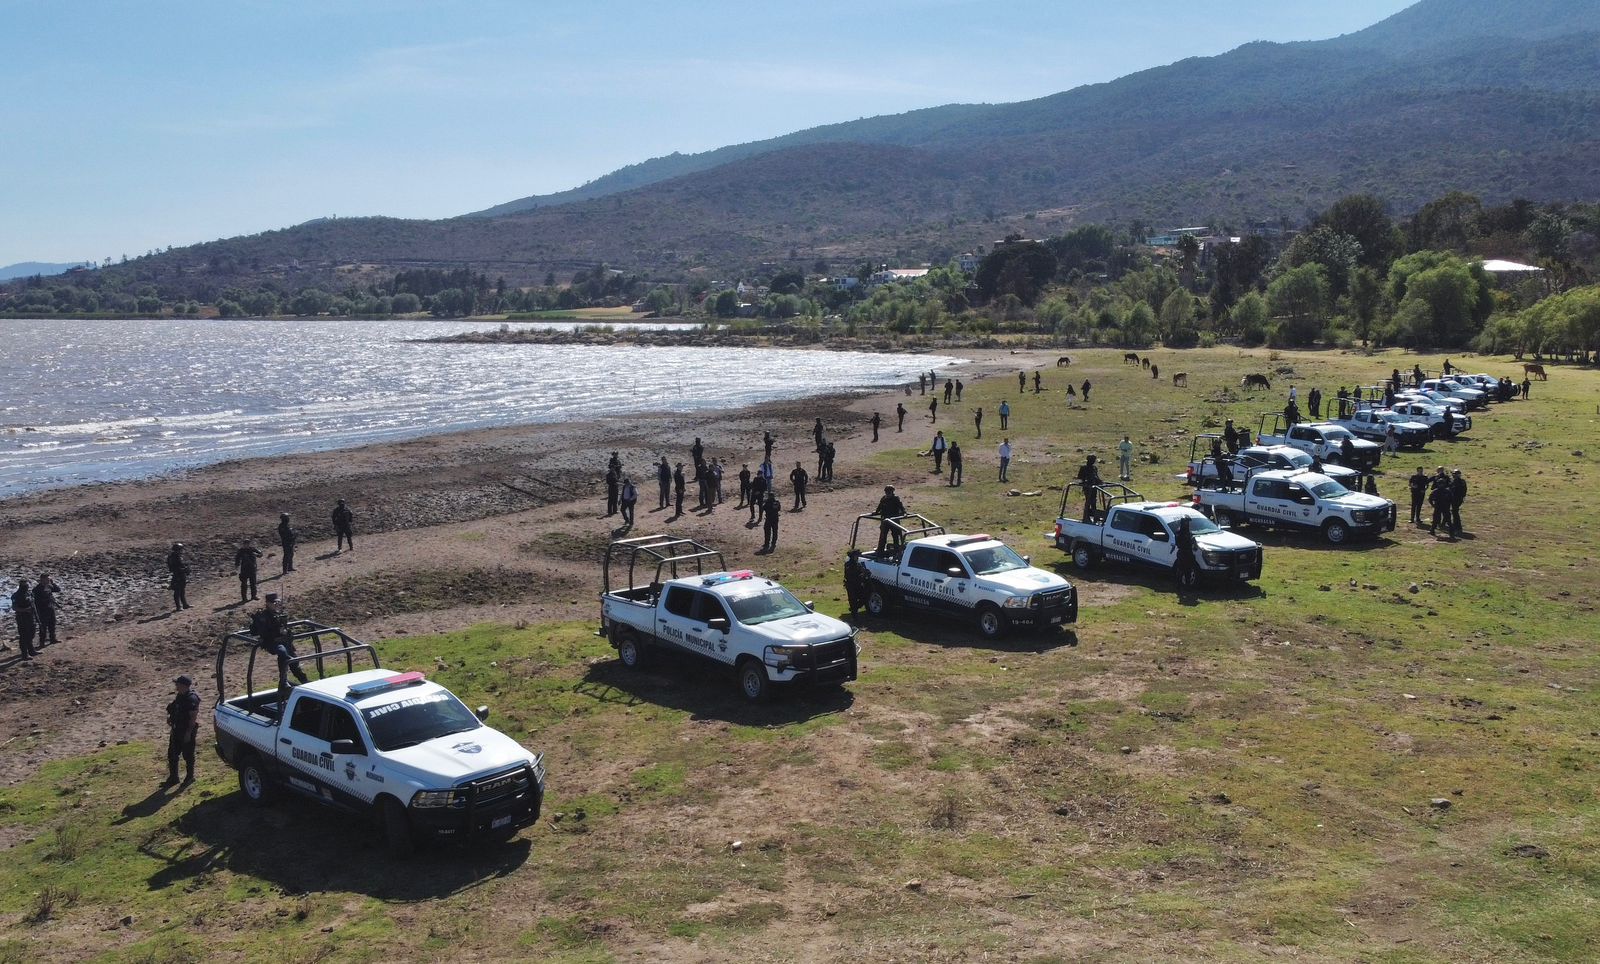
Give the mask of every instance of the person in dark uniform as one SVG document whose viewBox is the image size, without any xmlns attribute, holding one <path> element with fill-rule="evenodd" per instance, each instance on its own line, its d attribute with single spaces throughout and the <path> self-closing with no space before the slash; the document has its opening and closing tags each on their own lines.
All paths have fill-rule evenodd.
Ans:
<svg viewBox="0 0 1600 964">
<path fill-rule="evenodd" d="M 1468 484 L 1458 469 L 1453 471 L 1449 492 L 1450 516 L 1450 534 L 1455 537 L 1459 537 L 1463 531 L 1460 510 L 1467 496 Z"/>
<path fill-rule="evenodd" d="M 904 421 L 907 414 L 907 411 L 902 403 L 897 403 L 896 409 L 897 421 L 897 433 L 903 432 Z"/>
<path fill-rule="evenodd" d="M 672 469 L 665 456 L 663 456 L 657 466 L 658 494 L 658 509 L 666 509 L 671 499 Z"/>
<path fill-rule="evenodd" d="M 937 416 L 938 400 L 937 395 L 931 399 L 929 404 L 930 420 L 931 422 L 936 424 Z"/>
<path fill-rule="evenodd" d="M 289 513 L 281 513 L 277 529 L 282 553 L 282 572 L 286 574 L 295 570 L 294 561 L 294 556 L 297 539 L 297 534 L 291 525 Z"/>
<path fill-rule="evenodd" d="M 38 623 L 37 640 L 39 649 L 48 644 L 53 645 L 57 643 L 57 614 L 59 587 L 48 573 L 40 573 L 34 584 L 33 591 L 34 606 Z"/>
<path fill-rule="evenodd" d="M 1436 535 L 1441 523 L 1449 532 L 1450 512 L 1450 481 L 1441 466 L 1430 481 L 1429 503 L 1432 510 L 1430 524 L 1430 535 Z"/>
<path fill-rule="evenodd" d="M 622 462 L 617 451 L 612 451 L 608 460 L 608 469 L 614 469 L 618 474 L 620 478 L 623 470 Z"/>
<path fill-rule="evenodd" d="M 1097 497 L 1097 488 L 1102 482 L 1097 465 L 1097 457 L 1091 454 L 1086 457 L 1085 463 L 1080 467 L 1077 478 L 1084 488 L 1084 500 L 1083 521 L 1087 522 L 1091 520 Z"/>
<path fill-rule="evenodd" d="M 682 463 L 679 462 L 671 476 L 671 481 L 675 496 L 675 519 L 683 514 L 683 505 L 686 481 L 684 476 Z"/>
<path fill-rule="evenodd" d="M 829 440 L 824 440 L 824 446 L 821 479 L 830 482 L 834 480 L 834 462 L 836 455 L 836 446 Z"/>
<path fill-rule="evenodd" d="M 624 475 L 619 496 L 619 506 L 623 519 L 624 525 L 631 528 L 634 523 L 634 516 L 637 497 L 637 490 L 630 477 Z"/>
<path fill-rule="evenodd" d="M 1036 370 L 1033 376 L 1034 390 L 1034 394 L 1039 394 L 1042 390 L 1042 373 Z"/>
<path fill-rule="evenodd" d="M 1520 385 L 1520 396 L 1521 400 L 1528 400 L 1530 394 L 1531 382 L 1529 378 L 1525 376 Z"/>
<path fill-rule="evenodd" d="M 961 402 L 964 389 L 963 383 L 959 378 L 955 382 L 955 402 Z"/>
<path fill-rule="evenodd" d="M 926 379 L 926 373 L 919 371 L 918 379 L 919 389 L 919 394 L 925 395 L 927 386 Z"/>
<path fill-rule="evenodd" d="M 1291 400 L 1286 405 L 1283 411 L 1283 419 L 1286 426 L 1292 428 L 1300 421 L 1298 407 L 1296 403 Z"/>
<path fill-rule="evenodd" d="M 1417 470 L 1408 480 L 1410 495 L 1410 522 L 1416 525 L 1422 525 L 1422 507 L 1424 503 L 1429 483 L 1428 477 L 1422 467 L 1418 466 Z"/>
<path fill-rule="evenodd" d="M 179 786 L 178 763 L 181 756 L 185 766 L 184 786 L 194 781 L 194 774 L 200 703 L 199 695 L 192 690 L 192 680 L 186 675 L 181 675 L 174 680 L 176 691 L 173 699 L 166 708 L 169 739 L 167 751 L 168 777 L 164 787 Z"/>
<path fill-rule="evenodd" d="M 948 457 L 950 469 L 949 485 L 955 487 L 962 485 L 963 475 L 963 456 L 958 442 L 952 442 L 948 451 Z"/>
<path fill-rule="evenodd" d="M 820 480 L 824 478 L 824 469 L 828 444 L 826 437 L 817 439 L 815 452 L 816 456 L 816 467 L 815 472 L 818 479 Z"/>
<path fill-rule="evenodd" d="M 1229 454 L 1233 455 L 1238 453 L 1239 449 L 1237 433 L 1232 419 L 1226 420 L 1223 436 L 1223 442 Z"/>
<path fill-rule="evenodd" d="M 1352 439 L 1347 436 L 1342 441 L 1340 447 L 1340 460 L 1346 467 L 1355 468 L 1355 450 Z"/>
<path fill-rule="evenodd" d="M 1081 386 L 1081 394 L 1083 402 L 1086 406 L 1089 402 L 1089 397 L 1092 385 L 1088 379 L 1085 379 Z"/>
<path fill-rule="evenodd" d="M 981 439 L 982 435 L 982 429 L 983 411 L 982 407 L 977 407 L 974 412 L 974 421 L 976 437 Z"/>
<path fill-rule="evenodd" d="M 772 551 L 777 548 L 781 510 L 781 506 L 775 491 L 770 491 L 766 498 L 764 518 L 764 539 L 763 550 Z"/>
<path fill-rule="evenodd" d="M 757 473 L 751 481 L 749 505 L 750 514 L 749 519 L 749 525 L 753 526 L 759 522 L 764 509 L 765 499 L 769 486 L 768 480 L 763 474 Z"/>
<path fill-rule="evenodd" d="M 695 437 L 691 450 L 692 465 L 695 467 L 697 479 L 699 475 L 701 467 L 704 461 L 704 447 L 700 437 Z"/>
<path fill-rule="evenodd" d="M 1018 375 L 1019 389 L 1019 393 L 1024 393 L 1026 390 L 1026 376 L 1024 371 L 1019 370 Z"/>
<path fill-rule="evenodd" d="M 277 656 L 280 694 L 286 694 L 288 687 L 288 676 L 291 672 L 301 684 L 309 681 L 302 667 L 290 661 L 297 655 L 284 605 L 277 593 L 267 593 L 266 605 L 252 615 L 249 629 L 261 649 Z"/>
<path fill-rule="evenodd" d="M 353 551 L 353 513 L 344 499 L 338 499 L 335 507 L 332 512 L 332 521 L 336 535 L 336 553 L 347 547 Z"/>
<path fill-rule="evenodd" d="M 954 390 L 954 385 L 953 380 L 946 379 L 943 390 L 944 396 L 944 404 L 949 405 L 953 402 Z"/>
<path fill-rule="evenodd" d="M 35 605 L 31 588 L 27 580 L 23 578 L 18 580 L 18 587 L 11 596 L 12 610 L 17 626 L 21 656 L 25 660 L 33 660 L 36 654 L 34 643 L 37 626 Z"/>
<path fill-rule="evenodd" d="M 856 615 L 866 604 L 869 576 L 865 565 L 861 560 L 861 549 L 850 549 L 844 568 L 844 584 L 847 595 L 850 615 Z"/>
<path fill-rule="evenodd" d="M 898 545 L 903 537 L 903 533 L 891 524 L 891 520 L 907 515 L 905 505 L 897 495 L 893 486 L 886 486 L 874 513 L 880 518 L 880 530 L 877 549 L 879 553 L 883 553 L 891 534 Z"/>
<path fill-rule="evenodd" d="M 751 493 L 751 472 L 748 463 L 744 463 L 738 475 L 740 487 L 738 508 L 742 508 L 749 502 Z"/>
<path fill-rule="evenodd" d="M 607 506 L 606 517 L 614 516 L 617 512 L 618 501 L 621 479 L 620 470 L 614 466 L 609 466 L 605 477 Z"/>
<path fill-rule="evenodd" d="M 175 610 L 182 610 L 190 608 L 186 596 L 186 584 L 190 569 L 183 556 L 184 548 L 183 543 L 174 543 L 166 559 L 166 564 L 169 571 L 171 588 Z"/>
<path fill-rule="evenodd" d="M 1184 517 L 1179 522 L 1175 534 L 1174 543 L 1176 551 L 1175 572 L 1180 586 L 1188 585 L 1197 571 L 1197 563 L 1195 555 L 1196 543 L 1190 528 L 1190 518 Z"/>
<path fill-rule="evenodd" d="M 764 459 L 770 462 L 775 444 L 775 439 L 770 431 L 766 431 L 763 438 L 764 452 Z"/>
<path fill-rule="evenodd" d="M 246 539 L 236 553 L 234 561 L 240 585 L 241 602 L 257 599 L 257 583 L 258 575 L 257 560 L 262 556 L 262 552 L 254 546 L 251 540 Z"/>
<path fill-rule="evenodd" d="M 1375 474 L 1369 472 L 1364 476 L 1365 480 L 1362 491 L 1366 494 L 1377 496 L 1380 494 L 1376 483 Z"/>
<path fill-rule="evenodd" d="M 809 476 L 801 463 L 797 461 L 794 469 L 789 476 L 794 492 L 794 502 L 792 511 L 801 511 L 806 505 L 806 487 L 809 480 Z"/>
<path fill-rule="evenodd" d="M 879 433 L 881 422 L 881 417 L 879 413 L 874 412 L 870 422 L 873 434 L 872 437 L 872 442 L 877 443 L 879 440 Z"/>
</svg>

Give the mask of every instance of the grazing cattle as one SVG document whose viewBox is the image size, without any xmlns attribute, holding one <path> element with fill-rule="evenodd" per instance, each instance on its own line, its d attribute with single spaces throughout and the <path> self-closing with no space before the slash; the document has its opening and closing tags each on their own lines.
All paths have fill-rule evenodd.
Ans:
<svg viewBox="0 0 1600 964">
<path fill-rule="evenodd" d="M 1187 372 L 1181 372 L 1173 374 L 1172 379 L 1173 387 L 1187 387 Z"/>
<path fill-rule="evenodd" d="M 1129 364 L 1138 365 L 1140 362 L 1140 358 L 1136 353 L 1130 352 L 1124 354 L 1124 363 Z"/>
<path fill-rule="evenodd" d="M 1146 357 L 1141 360 L 1142 367 L 1147 370 L 1151 367 L 1150 358 Z"/>
<path fill-rule="evenodd" d="M 1060 356 L 1056 363 L 1056 367 L 1060 368 L 1063 367 L 1068 367 L 1070 364 L 1070 356 Z"/>
<path fill-rule="evenodd" d="M 1547 375 L 1542 364 L 1526 363 L 1522 366 L 1526 377 L 1536 377 L 1542 381 L 1547 380 Z"/>
<path fill-rule="evenodd" d="M 1150 365 L 1149 368 L 1153 379 L 1159 379 L 1160 375 L 1159 365 Z"/>
<path fill-rule="evenodd" d="M 1271 383 L 1267 375 L 1258 373 L 1248 374 L 1241 379 L 1241 387 L 1248 390 L 1253 390 L 1257 388 L 1271 390 Z"/>
</svg>

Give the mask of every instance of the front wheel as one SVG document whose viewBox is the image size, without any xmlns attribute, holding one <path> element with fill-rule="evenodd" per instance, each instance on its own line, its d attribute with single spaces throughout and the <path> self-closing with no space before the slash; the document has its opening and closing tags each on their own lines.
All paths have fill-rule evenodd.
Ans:
<svg viewBox="0 0 1600 964">
<path fill-rule="evenodd" d="M 1433 439 L 1438 440 L 1443 439 L 1449 433 L 1444 425 L 1440 423 L 1435 423 L 1430 428 L 1430 433 Z"/>
<path fill-rule="evenodd" d="M 249 755 L 241 763 L 238 773 L 238 780 L 241 792 L 250 803 L 257 805 L 263 805 L 271 801 L 272 794 L 271 785 L 265 772 L 257 757 Z"/>
<path fill-rule="evenodd" d="M 1338 545 L 1345 543 L 1349 538 L 1349 529 L 1346 523 L 1341 520 L 1334 519 L 1328 521 L 1324 527 L 1324 535 L 1329 544 Z"/>
<path fill-rule="evenodd" d="M 1200 580 L 1200 574 L 1197 568 L 1193 566 L 1187 567 L 1178 567 L 1176 575 L 1180 587 L 1187 589 L 1193 589 L 1199 586 Z"/>
<path fill-rule="evenodd" d="M 882 589 L 871 589 L 866 600 L 866 609 L 868 614 L 876 618 L 882 618 L 889 610 L 889 600 Z"/>
<path fill-rule="evenodd" d="M 741 662 L 737 671 L 739 688 L 747 700 L 753 703 L 762 701 L 767 695 L 769 682 L 765 668 L 761 662 L 752 658 L 748 658 Z"/>
<path fill-rule="evenodd" d="M 1072 555 L 1073 563 L 1077 569 L 1086 571 L 1093 568 L 1095 561 L 1094 554 L 1088 545 L 1080 543 L 1073 548 Z"/>
<path fill-rule="evenodd" d="M 995 640 L 1004 635 L 1007 627 L 1006 619 L 997 607 L 987 604 L 979 608 L 976 619 L 977 627 L 981 636 L 988 640 Z"/>
</svg>

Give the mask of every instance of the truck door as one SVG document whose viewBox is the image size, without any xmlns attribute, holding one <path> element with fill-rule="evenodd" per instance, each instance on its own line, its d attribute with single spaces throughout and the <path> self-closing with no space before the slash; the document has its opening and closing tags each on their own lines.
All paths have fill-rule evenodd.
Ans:
<svg viewBox="0 0 1600 964">
<path fill-rule="evenodd" d="M 668 585 L 662 606 L 658 612 L 657 637 L 671 645 L 702 654 L 706 652 L 705 626 L 695 621 L 698 590 L 682 585 Z"/>
<path fill-rule="evenodd" d="M 370 778 L 368 774 L 376 774 L 376 760 L 370 751 L 370 745 L 350 710 L 335 704 L 329 704 L 324 711 L 324 736 L 334 763 L 334 772 L 330 781 L 335 787 L 334 793 L 345 805 L 355 807 L 371 803 L 383 782 Z M 334 751 L 334 743 L 345 740 L 351 741 L 357 753 L 340 753 Z"/>
<path fill-rule="evenodd" d="M 1103 547 L 1108 557 L 1120 561 L 1129 561 L 1143 563 L 1149 562 L 1148 531 L 1144 523 L 1144 514 L 1130 509 L 1120 508 L 1114 511 L 1107 527 Z"/>
<path fill-rule="evenodd" d="M 326 715 L 337 708 L 320 699 L 302 694 L 294 702 L 288 726 L 279 728 L 278 756 L 289 785 L 300 792 L 330 802 L 334 800 L 330 787 L 335 769 L 333 757 L 323 733 Z"/>
<path fill-rule="evenodd" d="M 1245 505 L 1246 515 L 1268 522 L 1283 522 L 1287 517 L 1287 484 L 1283 480 L 1274 478 L 1261 478 L 1253 480 Z"/>
<path fill-rule="evenodd" d="M 738 653 L 732 651 L 730 635 L 737 631 L 723 600 L 715 594 L 697 589 L 690 617 L 690 645 L 703 654 L 724 663 L 731 663 Z M 724 620 L 729 629 L 723 630 L 711 627 L 710 623 L 714 619 Z"/>
<path fill-rule="evenodd" d="M 1177 552 L 1175 544 L 1175 532 L 1160 518 L 1151 514 L 1140 514 L 1144 517 L 1141 521 L 1145 531 L 1146 545 L 1149 561 L 1154 565 L 1165 568 L 1175 568 Z"/>
<path fill-rule="evenodd" d="M 914 546 L 900 574 L 901 590 L 907 604 L 921 608 L 945 610 L 970 606 L 972 601 L 962 602 L 966 595 L 966 570 L 955 552 L 932 546 Z M 960 569 L 963 574 L 960 578 L 949 576 L 950 569 Z"/>
<path fill-rule="evenodd" d="M 1321 512 L 1314 497 L 1302 484 L 1288 481 L 1285 485 L 1285 517 L 1293 523 L 1304 526 L 1318 526 Z"/>
</svg>

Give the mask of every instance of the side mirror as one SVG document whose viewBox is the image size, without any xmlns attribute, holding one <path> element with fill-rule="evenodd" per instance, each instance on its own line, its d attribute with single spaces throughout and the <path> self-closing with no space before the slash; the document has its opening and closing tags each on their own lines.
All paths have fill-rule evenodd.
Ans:
<svg viewBox="0 0 1600 964">
<path fill-rule="evenodd" d="M 815 611 L 815 605 L 814 601 L 807 600 L 803 602 L 804 607 L 809 611 Z"/>
<path fill-rule="evenodd" d="M 952 578 L 963 578 L 965 575 L 965 571 L 958 567 L 951 567 L 946 570 L 946 575 Z"/>
<path fill-rule="evenodd" d="M 348 739 L 333 740 L 330 746 L 330 752 L 335 755 L 365 755 L 365 748 L 356 741 Z"/>
<path fill-rule="evenodd" d="M 480 721 L 486 721 L 490 714 L 490 708 L 486 705 L 480 705 L 474 710 L 474 714 Z"/>
<path fill-rule="evenodd" d="M 1022 558 L 1025 563 L 1031 565 L 1031 555 L 1023 555 Z"/>
<path fill-rule="evenodd" d="M 724 617 L 715 617 L 708 620 L 707 624 L 710 629 L 725 633 L 729 631 L 730 627 L 730 623 L 728 619 Z"/>
</svg>

